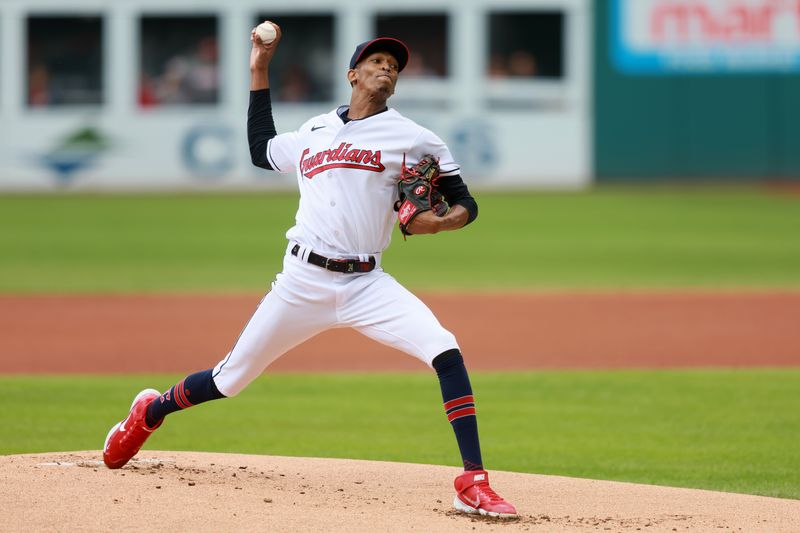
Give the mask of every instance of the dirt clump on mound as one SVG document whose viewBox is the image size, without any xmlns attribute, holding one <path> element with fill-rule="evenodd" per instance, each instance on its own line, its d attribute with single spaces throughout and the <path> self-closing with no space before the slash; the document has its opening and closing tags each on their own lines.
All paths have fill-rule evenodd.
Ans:
<svg viewBox="0 0 800 533">
<path fill-rule="evenodd" d="M 452 480 L 460 471 L 453 467 L 368 461 L 154 451 L 143 452 L 121 470 L 108 470 L 102 463 L 100 451 L 0 456 L 0 502 L 4 511 L 4 531 L 160 531 L 169 530 L 254 531 L 544 531 L 741 531 L 787 532 L 800 530 L 800 501 L 706 491 L 505 472 L 491 472 L 493 487 L 516 505 L 521 517 L 509 520 L 491 519 L 458 513 L 452 509 Z"/>
</svg>

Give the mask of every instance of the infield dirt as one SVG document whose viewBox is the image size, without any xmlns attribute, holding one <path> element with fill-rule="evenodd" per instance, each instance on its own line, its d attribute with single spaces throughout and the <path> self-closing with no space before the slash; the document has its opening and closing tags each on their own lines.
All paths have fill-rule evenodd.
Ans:
<svg viewBox="0 0 800 533">
<path fill-rule="evenodd" d="M 444 326 L 456 335 L 470 370 L 567 369 L 783 366 L 800 366 L 800 328 L 796 327 L 800 310 L 800 291 L 746 292 L 648 292 L 423 294 L 422 299 L 430 306 Z M 262 297 L 252 295 L 0 296 L 0 352 L 15 356 L 0 358 L 0 373 L 68 373 L 189 372 L 210 367 L 225 356 Z M 428 371 L 422 363 L 393 349 L 378 344 L 350 330 L 330 330 L 294 348 L 269 367 L 269 371 Z"/>
<path fill-rule="evenodd" d="M 666 531 L 737 531 L 778 533 L 800 531 L 800 501 L 696 490 L 493 471 L 491 480 L 496 489 L 516 504 L 521 516 L 511 521 L 463 515 L 452 510 L 452 480 L 458 472 L 456 468 L 413 464 L 347 460 L 146 451 L 121 470 L 108 470 L 103 466 L 100 451 L 0 457 L 0 498 L 4 511 L 4 531 L 349 531 L 507 531 Z"/>
</svg>

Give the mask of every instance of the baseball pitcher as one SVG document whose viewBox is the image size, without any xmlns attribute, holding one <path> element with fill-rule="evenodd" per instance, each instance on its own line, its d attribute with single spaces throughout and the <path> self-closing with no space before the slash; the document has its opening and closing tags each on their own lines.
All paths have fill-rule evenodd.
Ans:
<svg viewBox="0 0 800 533">
<path fill-rule="evenodd" d="M 251 78 L 248 135 L 253 165 L 283 173 L 295 172 L 300 195 L 295 224 L 286 234 L 288 242 L 282 270 L 228 354 L 214 368 L 192 374 L 162 394 L 150 388 L 136 395 L 127 418 L 110 429 L 104 445 L 104 462 L 110 469 L 123 467 L 168 414 L 211 400 L 235 396 L 282 354 L 311 337 L 330 328 L 347 326 L 421 360 L 435 371 L 439 379 L 446 415 L 454 430 L 465 471 L 455 479 L 454 507 L 460 511 L 500 517 L 516 517 L 516 509 L 491 489 L 481 456 L 476 415 L 476 402 L 458 344 L 452 333 L 443 328 L 428 307 L 381 268 L 381 257 L 397 221 L 404 237 L 459 229 L 475 220 L 479 211 L 447 146 L 439 137 L 386 105 L 410 56 L 405 43 L 385 36 L 357 45 L 345 74 L 352 88 L 350 103 L 310 119 L 295 131 L 277 135 L 272 116 L 268 67 L 281 39 L 280 28 L 275 25 L 276 35 L 268 44 L 253 29 L 250 62 Z"/>
</svg>

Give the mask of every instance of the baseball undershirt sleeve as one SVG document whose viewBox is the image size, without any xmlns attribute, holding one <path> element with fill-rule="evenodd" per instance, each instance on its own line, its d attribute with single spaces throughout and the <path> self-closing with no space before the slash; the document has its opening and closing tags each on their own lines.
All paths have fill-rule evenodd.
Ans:
<svg viewBox="0 0 800 533">
<path fill-rule="evenodd" d="M 247 131 L 252 163 L 256 166 L 269 170 L 275 170 L 270 164 L 267 158 L 267 145 L 270 139 L 274 138 L 277 134 L 272 115 L 270 89 L 250 91 L 247 121 Z"/>
</svg>

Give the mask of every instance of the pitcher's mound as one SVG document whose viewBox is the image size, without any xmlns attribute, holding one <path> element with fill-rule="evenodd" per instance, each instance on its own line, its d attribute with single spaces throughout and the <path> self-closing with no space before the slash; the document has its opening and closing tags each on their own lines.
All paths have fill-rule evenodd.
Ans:
<svg viewBox="0 0 800 533">
<path fill-rule="evenodd" d="M 493 488 L 517 506 L 521 517 L 511 520 L 479 518 L 452 510 L 452 481 L 459 472 L 457 468 L 402 463 L 202 453 L 143 451 L 123 469 L 111 471 L 103 465 L 100 452 L 74 452 L 0 457 L 0 491 L 5 531 L 370 531 L 649 531 L 800 531 L 800 501 L 633 484 L 503 472 L 491 472 Z"/>
</svg>

